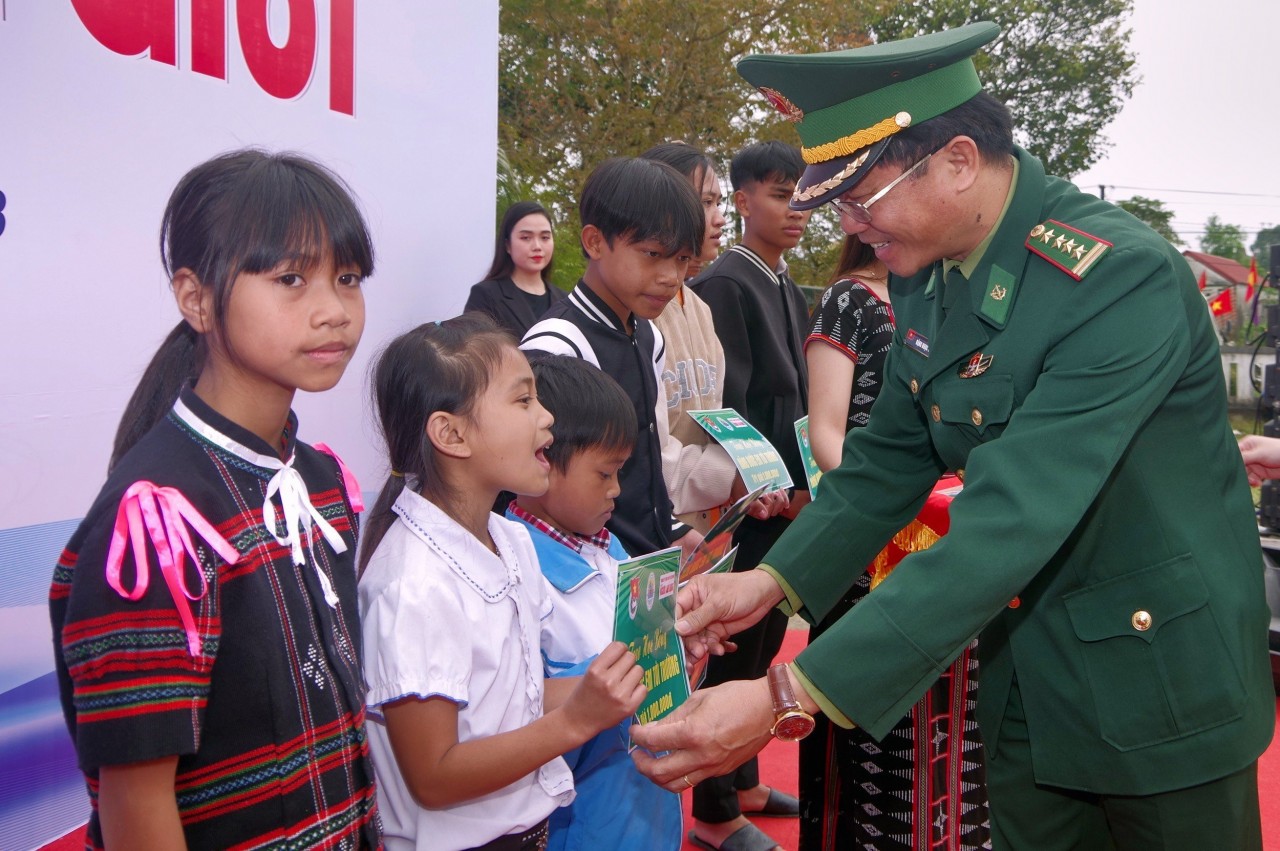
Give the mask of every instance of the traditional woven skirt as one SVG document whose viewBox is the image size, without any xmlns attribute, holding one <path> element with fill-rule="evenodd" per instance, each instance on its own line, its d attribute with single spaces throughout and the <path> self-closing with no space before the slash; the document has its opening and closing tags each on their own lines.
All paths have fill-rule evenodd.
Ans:
<svg viewBox="0 0 1280 851">
<path fill-rule="evenodd" d="M 800 743 L 799 787 L 801 804 L 800 851 L 850 851 L 857 848 L 878 851 L 964 851 L 991 847 L 981 741 L 974 715 L 978 678 L 974 646 L 970 646 L 880 743 L 860 729 L 845 730 L 820 717 L 815 731 Z M 942 479 L 918 517 L 885 548 L 829 617 L 811 632 L 811 640 L 866 596 L 906 554 L 927 548 L 947 530 L 947 506 L 958 490 L 958 479 Z"/>
</svg>

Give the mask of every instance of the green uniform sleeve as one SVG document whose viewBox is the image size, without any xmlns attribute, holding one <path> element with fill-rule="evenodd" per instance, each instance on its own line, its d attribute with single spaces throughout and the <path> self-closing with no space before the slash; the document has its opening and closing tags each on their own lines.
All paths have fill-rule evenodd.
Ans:
<svg viewBox="0 0 1280 851">
<path fill-rule="evenodd" d="M 796 658 L 797 668 L 848 717 L 877 737 L 887 732 L 970 641 L 1049 565 L 1090 510 L 1142 426 L 1165 401 L 1189 363 L 1191 310 L 1204 310 L 1179 296 L 1177 278 L 1164 258 L 1151 250 L 1118 252 L 1108 260 L 1108 275 L 1094 273 L 1066 309 L 1041 315 L 1028 308 L 1011 320 L 1040 324 L 1042 367 L 999 437 L 980 443 L 967 453 L 965 487 L 950 506 L 950 532 L 931 548 L 904 558 L 891 576 Z M 938 466 L 928 453 L 933 441 L 911 417 L 909 393 L 892 385 L 864 434 L 850 434 L 846 464 L 824 480 L 814 512 L 801 515 L 766 558 L 818 618 L 852 570 L 861 570 L 880 545 L 917 509 Z M 1067 283 L 1039 278 L 1022 286 Z"/>
</svg>

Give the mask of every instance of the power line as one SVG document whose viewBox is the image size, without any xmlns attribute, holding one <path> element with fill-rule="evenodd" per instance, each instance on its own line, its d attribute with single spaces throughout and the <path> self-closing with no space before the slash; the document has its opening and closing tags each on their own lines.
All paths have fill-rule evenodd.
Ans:
<svg viewBox="0 0 1280 851">
<path fill-rule="evenodd" d="M 1254 193 L 1200 190 L 1159 188 L 1131 186 L 1111 184 L 1099 184 L 1104 185 L 1109 189 L 1123 189 L 1131 191 L 1162 192 L 1239 197 L 1248 197 L 1280 199 L 1280 194 Z"/>
</svg>

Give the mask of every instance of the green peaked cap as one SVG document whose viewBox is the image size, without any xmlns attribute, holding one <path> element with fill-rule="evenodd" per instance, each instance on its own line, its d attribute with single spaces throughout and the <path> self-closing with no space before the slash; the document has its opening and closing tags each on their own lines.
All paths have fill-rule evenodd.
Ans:
<svg viewBox="0 0 1280 851">
<path fill-rule="evenodd" d="M 976 95 L 982 89 L 972 59 L 977 50 L 997 37 L 1001 30 L 995 23 L 979 22 L 938 33 L 833 52 L 784 55 L 749 55 L 736 64 L 739 74 L 763 93 L 773 106 L 797 126 L 807 167 L 790 204 L 795 209 L 812 209 L 850 189 L 874 167 L 894 133 L 947 112 Z"/>
</svg>

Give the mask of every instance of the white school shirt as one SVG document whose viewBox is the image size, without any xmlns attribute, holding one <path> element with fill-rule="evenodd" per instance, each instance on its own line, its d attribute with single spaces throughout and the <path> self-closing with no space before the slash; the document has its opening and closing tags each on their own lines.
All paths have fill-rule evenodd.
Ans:
<svg viewBox="0 0 1280 851">
<path fill-rule="evenodd" d="M 415 802 L 402 779 L 389 742 L 380 706 L 406 696 L 441 696 L 458 703 L 458 741 L 462 742 L 520 728 L 543 714 L 543 672 L 539 646 L 541 620 L 552 612 L 528 533 L 517 524 L 491 514 L 487 528 L 500 554 L 496 555 L 434 505 L 407 487 L 392 506 L 397 518 L 375 550 L 359 583 L 369 739 L 375 770 L 386 849 L 467 849 L 507 834 L 527 831 L 574 797 L 571 772 L 560 756 L 502 790 L 443 809 L 424 809 Z"/>
</svg>

